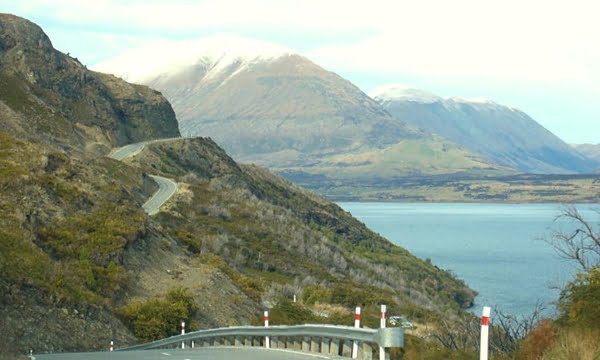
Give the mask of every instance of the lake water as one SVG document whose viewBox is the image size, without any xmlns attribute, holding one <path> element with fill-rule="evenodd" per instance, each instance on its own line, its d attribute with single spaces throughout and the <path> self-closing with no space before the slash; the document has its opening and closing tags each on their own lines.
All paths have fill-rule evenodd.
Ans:
<svg viewBox="0 0 600 360">
<path fill-rule="evenodd" d="M 441 268 L 449 270 L 465 281 L 472 288 L 479 292 L 474 310 L 479 314 L 483 305 L 496 306 L 506 312 L 516 315 L 528 315 L 539 301 L 547 305 L 547 313 L 555 312 L 552 304 L 559 296 L 559 288 L 572 278 L 575 272 L 575 265 L 560 258 L 552 247 L 540 239 L 561 224 L 554 222 L 555 217 L 559 214 L 560 206 L 555 204 L 466 204 L 444 203 L 346 203 L 337 203 L 373 230 L 421 258 L 428 259 Z M 591 210 L 597 207 L 582 205 L 577 207 L 587 218 L 597 221 L 597 214 Z"/>
</svg>

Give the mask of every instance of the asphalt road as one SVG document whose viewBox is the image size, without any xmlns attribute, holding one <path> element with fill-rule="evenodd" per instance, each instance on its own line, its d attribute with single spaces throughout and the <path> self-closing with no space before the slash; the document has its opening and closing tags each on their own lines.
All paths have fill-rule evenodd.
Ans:
<svg viewBox="0 0 600 360">
<path fill-rule="evenodd" d="M 159 190 L 142 206 L 145 211 L 150 215 L 155 215 L 160 211 L 160 207 L 175 194 L 178 188 L 177 183 L 167 178 L 162 177 L 154 175 L 150 175 L 156 182 L 159 186 Z"/>
<path fill-rule="evenodd" d="M 70 353 L 35 355 L 32 357 L 36 360 L 198 360 L 227 360 L 231 359 L 250 360 L 306 360 L 329 359 L 340 359 L 337 357 L 330 357 L 325 355 L 296 352 L 280 349 L 268 349 L 256 347 L 216 347 L 214 348 L 197 348 L 193 350 L 187 350 L 169 349 L 136 351 L 81 353 Z"/>
<path fill-rule="evenodd" d="M 112 151 L 108 156 L 112 158 L 120 161 L 126 158 L 137 154 L 143 150 L 146 144 L 150 143 L 150 141 L 145 141 L 147 142 L 143 142 L 127 145 L 116 149 Z"/>
<path fill-rule="evenodd" d="M 174 195 L 178 188 L 176 183 L 170 179 L 154 175 L 150 175 L 156 182 L 159 186 L 159 190 L 141 207 L 150 215 L 155 215 L 160 211 L 160 207 Z M 147 144 L 170 141 L 175 139 L 162 139 L 156 140 L 142 142 L 128 145 L 115 149 L 109 155 L 109 157 L 120 161 L 129 157 L 136 155 L 142 151 Z"/>
</svg>

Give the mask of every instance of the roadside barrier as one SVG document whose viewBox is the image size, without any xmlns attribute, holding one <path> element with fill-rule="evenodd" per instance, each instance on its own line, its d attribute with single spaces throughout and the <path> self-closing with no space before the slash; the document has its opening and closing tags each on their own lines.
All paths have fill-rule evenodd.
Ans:
<svg viewBox="0 0 600 360">
<path fill-rule="evenodd" d="M 297 325 L 295 326 L 271 326 L 257 327 L 249 326 L 231 327 L 190 332 L 153 342 L 116 350 L 123 351 L 144 350 L 170 348 L 178 348 L 182 342 L 196 341 L 197 345 L 196 349 L 201 347 L 224 346 L 256 346 L 267 347 L 267 339 L 273 339 L 272 348 L 285 349 L 342 356 L 348 353 L 345 349 L 352 349 L 354 344 L 360 344 L 357 355 L 357 359 L 372 359 L 374 346 L 386 349 L 404 346 L 404 333 L 401 327 L 373 329 L 328 325 Z"/>
</svg>

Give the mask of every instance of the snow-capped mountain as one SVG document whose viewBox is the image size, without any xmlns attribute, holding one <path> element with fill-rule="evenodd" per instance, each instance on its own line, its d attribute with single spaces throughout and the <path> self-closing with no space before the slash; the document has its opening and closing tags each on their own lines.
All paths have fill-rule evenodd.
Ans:
<svg viewBox="0 0 600 360">
<path fill-rule="evenodd" d="M 292 50 L 274 44 L 227 35 L 222 35 L 194 41 L 177 42 L 138 49 L 95 67 L 99 71 L 110 72 L 131 81 L 145 84 L 162 92 L 172 104 L 178 118 L 181 132 L 185 135 L 211 136 L 238 160 L 248 160 L 271 166 L 278 166 L 284 163 L 300 163 L 313 162 L 320 156 L 363 149 L 381 148 L 397 143 L 402 139 L 421 136 L 418 131 L 393 118 L 376 102 L 351 83 L 337 75 L 322 68 Z"/>
<path fill-rule="evenodd" d="M 392 115 L 409 124 L 439 135 L 463 146 L 491 162 L 512 167 L 524 172 L 535 173 L 561 173 L 592 172 L 597 166 L 596 162 L 582 155 L 520 110 L 505 106 L 484 98 L 471 99 L 458 97 L 443 98 L 422 90 L 412 89 L 402 86 L 389 85 L 374 90 L 370 95 L 376 100 Z"/>
<path fill-rule="evenodd" d="M 238 72 L 260 63 L 271 62 L 281 57 L 296 54 L 293 50 L 279 45 L 258 40 L 243 38 L 233 34 L 220 34 L 193 40 L 166 41 L 154 42 L 126 53 L 118 57 L 94 66 L 95 71 L 112 73 L 134 83 L 148 83 L 154 81 L 158 78 L 180 74 L 190 67 L 197 66 L 205 69 L 204 80 L 217 78 L 228 69 L 235 67 Z"/>
<path fill-rule="evenodd" d="M 256 163 L 288 173 L 350 178 L 358 177 L 381 178 L 411 174 L 484 173 L 505 173 L 512 170 L 488 164 L 462 147 L 414 128 L 393 117 L 378 103 L 353 84 L 334 73 L 327 71 L 294 51 L 277 45 L 228 35 L 170 44 L 135 50 L 109 62 L 99 65 L 95 69 L 117 74 L 131 81 L 139 82 L 161 91 L 171 103 L 177 115 L 182 134 L 209 136 L 226 149 L 237 160 Z"/>
</svg>

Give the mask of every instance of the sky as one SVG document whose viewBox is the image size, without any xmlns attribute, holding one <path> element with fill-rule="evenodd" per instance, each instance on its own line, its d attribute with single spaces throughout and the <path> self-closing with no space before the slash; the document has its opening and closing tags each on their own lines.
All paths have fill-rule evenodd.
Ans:
<svg viewBox="0 0 600 360">
<path fill-rule="evenodd" d="M 523 110 L 548 129 L 569 143 L 600 143 L 600 8 L 596 1 L 512 0 L 493 1 L 477 0 L 239 0 L 0 0 L 0 11 L 22 16 L 40 25 L 49 36 L 56 48 L 77 58 L 89 67 L 114 57 L 133 48 L 172 39 L 195 39 L 221 33 L 228 33 L 276 43 L 296 50 L 321 66 L 348 79 L 367 93 L 378 86 L 394 83 L 426 90 L 441 96 L 483 97 Z"/>
</svg>

